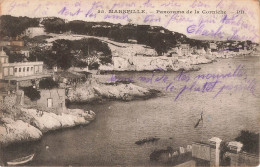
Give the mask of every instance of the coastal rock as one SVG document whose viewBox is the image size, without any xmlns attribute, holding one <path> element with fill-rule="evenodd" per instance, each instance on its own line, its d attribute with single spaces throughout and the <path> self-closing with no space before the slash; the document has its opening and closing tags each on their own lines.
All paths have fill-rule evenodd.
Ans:
<svg viewBox="0 0 260 167">
<path fill-rule="evenodd" d="M 61 115 L 57 115 L 53 113 L 50 113 L 51 116 L 57 120 L 58 120 L 62 127 L 71 127 L 75 126 L 75 122 L 74 120 L 76 119 L 75 116 L 70 115 L 62 113 Z"/>
<path fill-rule="evenodd" d="M 103 97 L 112 99 L 125 100 L 131 100 L 135 97 L 145 97 L 149 95 L 150 94 L 150 90 L 149 89 L 134 85 L 135 84 L 129 83 L 131 84 L 108 85 L 104 84 L 95 84 L 91 86 L 83 85 L 79 86 L 74 89 L 70 89 L 68 92 L 67 99 L 71 102 L 89 102 L 95 99 L 97 99 Z M 94 116 L 90 114 L 89 118 L 91 119 Z M 89 91 L 84 91 L 84 90 L 88 90 Z M 84 117 L 86 116 L 81 115 Z"/>
<path fill-rule="evenodd" d="M 45 132 L 49 130 L 53 130 L 57 129 L 61 127 L 61 123 L 56 119 L 53 116 L 52 118 L 52 113 L 42 112 L 42 114 L 41 115 L 39 110 L 38 113 L 36 109 L 29 109 L 21 108 L 22 111 L 29 115 L 33 117 L 33 118 L 30 123 L 38 128 L 43 132 Z"/>
<path fill-rule="evenodd" d="M 214 58 L 211 56 L 204 56 L 206 57 L 202 56 L 194 55 L 195 56 L 191 56 L 190 59 L 190 63 L 191 65 L 204 64 L 213 62 Z"/>
<path fill-rule="evenodd" d="M 1 120 L 3 123 L 10 124 L 14 123 L 15 121 L 10 118 L 1 118 Z"/>
<path fill-rule="evenodd" d="M 76 125 L 83 124 L 88 124 L 89 122 L 89 120 L 94 119 L 94 115 L 89 115 L 91 114 L 84 113 L 84 111 L 79 109 L 67 109 L 71 112 L 63 113 L 60 114 L 62 115 L 58 115 L 54 113 L 42 112 L 42 115 L 40 111 L 38 111 L 38 113 L 36 109 L 28 109 L 22 108 L 21 110 L 27 114 L 33 117 L 32 121 L 31 119 L 31 124 L 36 126 L 38 128 L 43 132 L 45 132 L 51 130 L 60 129 L 58 128 L 72 127 Z M 85 119 L 85 117 L 92 118 L 90 119 Z"/>
<path fill-rule="evenodd" d="M 78 125 L 82 125 L 89 124 L 91 120 L 95 119 L 95 113 L 92 111 L 85 111 L 81 109 L 64 109 L 63 113 L 59 115 L 52 112 L 43 112 L 36 109 L 19 107 L 19 109 L 17 108 L 16 112 L 8 112 L 10 113 L 0 117 L 0 144 L 7 145 L 13 143 L 36 140 L 41 138 L 42 134 L 43 133 L 48 131 L 62 128 L 71 127 Z"/>
<path fill-rule="evenodd" d="M 12 143 L 24 141 L 30 141 L 39 139 L 42 135 L 42 132 L 38 129 L 31 125 L 20 120 L 16 120 L 18 121 L 14 121 L 11 123 L 7 123 L 0 125 L 0 143 L 4 144 L 2 145 L 8 145 L 6 144 Z"/>
<path fill-rule="evenodd" d="M 73 89 L 69 89 L 68 93 L 67 98 L 70 102 L 86 102 L 91 101 L 97 98 L 97 97 L 93 88 L 93 86 L 81 85 L 77 86 L 77 87 Z"/>
<path fill-rule="evenodd" d="M 67 110 L 71 116 L 72 115 L 73 115 L 81 118 L 82 116 L 85 120 L 89 121 L 94 119 L 96 115 L 92 110 L 88 111 L 86 111 L 79 109 L 67 109 Z"/>
<path fill-rule="evenodd" d="M 159 68 L 165 70 L 170 70 L 177 71 L 182 70 L 182 69 L 187 71 L 191 70 L 195 70 L 199 69 L 193 65 L 213 62 L 212 61 L 213 58 L 205 55 L 204 56 L 200 55 L 190 55 L 192 56 L 172 57 L 163 56 L 157 57 L 159 56 L 153 57 L 140 56 L 122 57 L 113 57 L 113 64 L 109 65 L 102 65 L 100 66 L 100 70 L 104 70 L 105 71 L 109 69 L 109 70 L 120 71 L 151 71 L 155 70 Z"/>
<path fill-rule="evenodd" d="M 149 93 L 149 90 L 145 88 L 138 86 L 135 85 L 131 83 L 129 84 L 112 85 L 103 85 L 94 88 L 97 94 L 98 94 L 103 97 L 110 98 L 112 98 L 124 100 L 129 100 L 133 99 L 130 97 L 139 97 L 146 96 L 147 93 Z"/>
</svg>

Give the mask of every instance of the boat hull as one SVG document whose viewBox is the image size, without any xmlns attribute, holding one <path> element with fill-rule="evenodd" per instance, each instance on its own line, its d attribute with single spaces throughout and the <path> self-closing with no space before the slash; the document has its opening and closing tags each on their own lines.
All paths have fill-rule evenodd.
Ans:
<svg viewBox="0 0 260 167">
<path fill-rule="evenodd" d="M 30 161 L 32 161 L 33 157 L 34 159 L 34 154 L 31 154 L 31 155 L 17 159 L 16 159 L 12 161 L 7 162 L 8 165 L 19 165 L 24 164 Z"/>
</svg>

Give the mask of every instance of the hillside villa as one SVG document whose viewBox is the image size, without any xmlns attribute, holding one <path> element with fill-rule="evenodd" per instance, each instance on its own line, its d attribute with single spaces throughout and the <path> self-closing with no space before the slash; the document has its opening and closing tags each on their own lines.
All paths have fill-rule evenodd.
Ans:
<svg viewBox="0 0 260 167">
<path fill-rule="evenodd" d="M 0 53 L 0 80 L 6 80 L 10 85 L 10 81 L 15 81 L 16 83 L 17 89 L 19 89 L 19 82 L 21 81 L 30 80 L 34 80 L 46 77 L 50 77 L 51 75 L 44 71 L 43 68 L 43 63 L 42 61 L 30 62 L 25 62 L 9 63 L 9 58 L 3 50 L 3 47 Z"/>
</svg>

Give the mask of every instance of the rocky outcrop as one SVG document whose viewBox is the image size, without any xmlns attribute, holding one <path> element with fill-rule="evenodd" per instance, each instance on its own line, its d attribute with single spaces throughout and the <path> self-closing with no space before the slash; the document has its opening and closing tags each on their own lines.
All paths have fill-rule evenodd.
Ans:
<svg viewBox="0 0 260 167">
<path fill-rule="evenodd" d="M 47 112 L 39 111 L 35 109 L 20 108 L 20 115 L 21 120 L 14 120 L 10 118 L 5 117 L 1 118 L 0 131 L 0 144 L 7 145 L 11 143 L 30 141 L 40 139 L 43 133 L 52 130 L 80 125 L 89 124 L 91 120 L 95 119 L 95 113 L 92 111 L 84 111 L 80 109 L 68 109 L 59 115 L 52 113 Z"/>
<path fill-rule="evenodd" d="M 157 92 L 154 90 L 152 90 L 138 86 L 135 85 L 131 83 L 129 84 L 109 84 L 111 85 L 105 84 L 104 84 L 82 85 L 68 91 L 67 99 L 71 102 L 90 102 L 94 100 L 104 98 L 122 100 L 128 101 L 137 98 L 146 98 L 154 96 Z"/>
<path fill-rule="evenodd" d="M 127 100 L 131 100 L 135 97 L 144 97 L 149 94 L 149 89 L 134 85 L 135 84 L 129 83 L 131 84 L 122 84 L 113 86 L 109 85 L 102 85 L 98 87 L 94 87 L 94 89 L 96 92 L 98 94 L 103 97 L 111 99 Z"/>
<path fill-rule="evenodd" d="M 22 142 L 26 141 L 30 141 L 39 139 L 42 135 L 42 133 L 40 130 L 33 126 L 20 120 L 15 121 L 11 119 L 7 118 L 3 118 L 2 120 L 3 124 L 1 125 L 0 126 L 0 143 L 4 145 L 6 145 L 10 143 Z"/>
<path fill-rule="evenodd" d="M 84 85 L 79 85 L 75 88 L 70 89 L 68 90 L 67 99 L 68 100 L 71 102 L 89 102 L 93 101 L 98 98 L 98 95 L 96 94 L 94 88 L 93 90 L 93 85 L 88 85 L 82 84 Z"/>
</svg>

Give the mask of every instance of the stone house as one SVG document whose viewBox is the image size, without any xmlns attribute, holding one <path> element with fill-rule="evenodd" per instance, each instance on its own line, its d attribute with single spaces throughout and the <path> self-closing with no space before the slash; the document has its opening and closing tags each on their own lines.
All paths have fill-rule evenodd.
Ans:
<svg viewBox="0 0 260 167">
<path fill-rule="evenodd" d="M 46 89 L 41 89 L 40 92 L 41 97 L 38 101 L 37 99 L 37 106 L 42 109 L 49 110 L 56 110 L 56 111 L 65 109 L 66 108 L 65 103 L 65 89 L 62 89 L 56 88 L 54 89 L 50 89 L 52 90 Z"/>
</svg>

